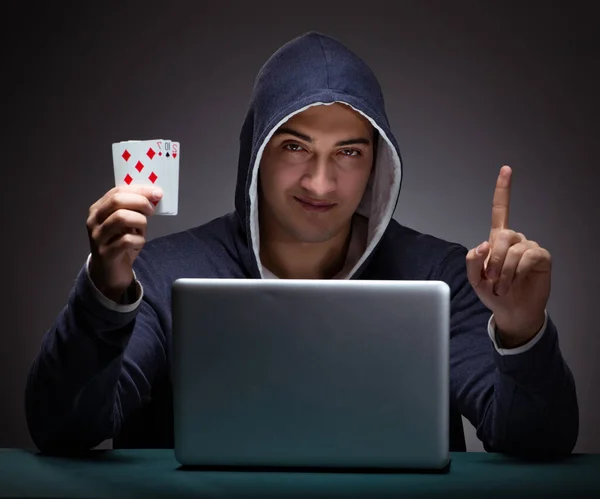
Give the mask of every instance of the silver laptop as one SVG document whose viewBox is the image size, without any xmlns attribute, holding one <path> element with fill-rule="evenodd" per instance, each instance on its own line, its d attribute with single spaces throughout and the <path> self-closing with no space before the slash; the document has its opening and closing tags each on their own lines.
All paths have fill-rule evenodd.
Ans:
<svg viewBox="0 0 600 499">
<path fill-rule="evenodd" d="M 449 346 L 450 292 L 447 283 L 436 281 L 282 280 L 225 279 L 177 279 L 172 286 L 174 423 L 174 446 L 176 459 L 183 465 L 205 467 L 284 467 L 437 470 L 445 471 L 449 464 Z"/>
</svg>

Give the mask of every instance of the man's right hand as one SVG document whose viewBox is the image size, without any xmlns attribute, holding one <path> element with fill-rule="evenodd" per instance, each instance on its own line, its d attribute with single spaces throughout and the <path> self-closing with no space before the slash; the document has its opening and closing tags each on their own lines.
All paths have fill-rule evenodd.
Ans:
<svg viewBox="0 0 600 499">
<path fill-rule="evenodd" d="M 144 245 L 147 225 L 147 218 L 153 214 L 155 209 L 152 202 L 157 202 L 162 196 L 162 191 L 156 187 L 145 185 L 116 186 L 110 190 L 90 207 L 86 224 L 90 243 L 91 257 L 89 270 L 91 278 L 98 290 L 109 299 L 118 302 L 133 280 L 133 263 Z"/>
</svg>

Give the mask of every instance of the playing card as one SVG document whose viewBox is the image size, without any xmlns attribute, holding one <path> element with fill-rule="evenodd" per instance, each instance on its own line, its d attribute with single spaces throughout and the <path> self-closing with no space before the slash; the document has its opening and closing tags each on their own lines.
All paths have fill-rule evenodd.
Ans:
<svg viewBox="0 0 600 499">
<path fill-rule="evenodd" d="M 180 143 L 162 139 L 140 141 L 125 141 L 112 144 L 115 186 L 141 184 L 159 186 L 163 191 L 163 196 L 156 206 L 155 215 L 176 215 L 178 211 L 178 195 L 179 173 Z"/>
<path fill-rule="evenodd" d="M 172 212 L 169 214 L 176 215 L 178 210 L 179 171 L 180 157 L 180 144 L 181 143 L 169 140 L 165 140 L 163 145 L 164 149 L 164 155 L 162 160 L 164 164 L 164 168 L 167 173 L 168 188 L 170 193 L 171 204 L 170 205 Z"/>
</svg>

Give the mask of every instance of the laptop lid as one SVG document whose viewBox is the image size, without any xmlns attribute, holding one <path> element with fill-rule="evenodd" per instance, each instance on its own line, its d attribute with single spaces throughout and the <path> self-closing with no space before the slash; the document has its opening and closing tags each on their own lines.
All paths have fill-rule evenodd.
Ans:
<svg viewBox="0 0 600 499">
<path fill-rule="evenodd" d="M 449 348 L 450 288 L 442 281 L 278 280 L 214 279 L 177 279 L 172 288 L 173 334 L 174 441 L 176 458 L 181 464 L 195 466 L 280 466 L 440 469 L 449 464 Z"/>
</svg>

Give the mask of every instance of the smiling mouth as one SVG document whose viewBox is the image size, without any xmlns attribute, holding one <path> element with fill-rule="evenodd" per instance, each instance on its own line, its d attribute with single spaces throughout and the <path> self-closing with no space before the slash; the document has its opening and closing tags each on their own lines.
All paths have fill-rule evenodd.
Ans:
<svg viewBox="0 0 600 499">
<path fill-rule="evenodd" d="M 320 212 L 324 212 L 328 211 L 334 207 L 336 203 L 314 201 L 296 197 L 293 198 L 307 211 Z"/>
</svg>

